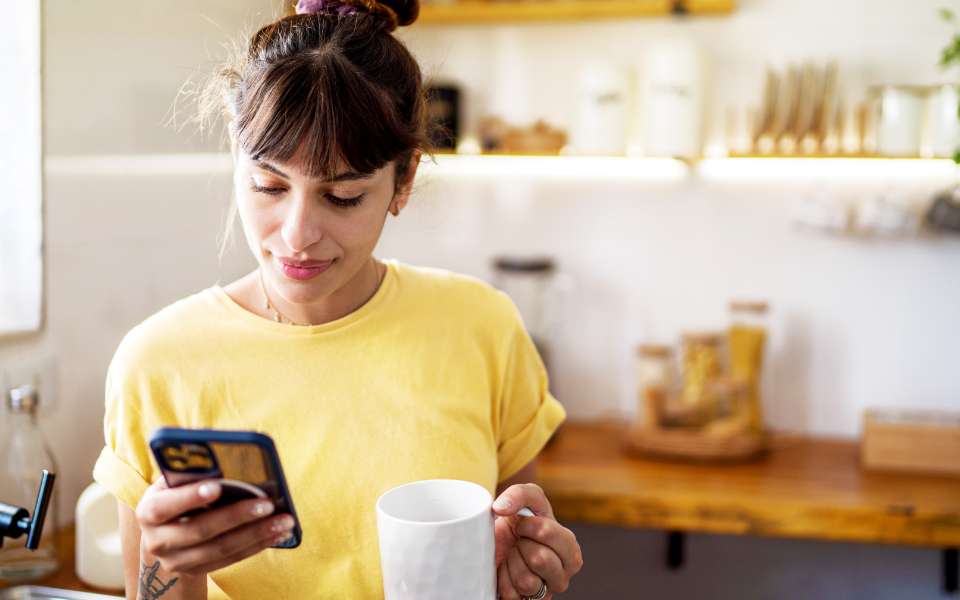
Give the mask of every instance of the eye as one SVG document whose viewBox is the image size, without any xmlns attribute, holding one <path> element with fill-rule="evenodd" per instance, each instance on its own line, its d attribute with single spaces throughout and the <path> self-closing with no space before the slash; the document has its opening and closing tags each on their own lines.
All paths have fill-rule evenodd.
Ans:
<svg viewBox="0 0 960 600">
<path fill-rule="evenodd" d="M 270 195 L 278 195 L 284 192 L 286 188 L 278 187 L 260 186 L 255 183 L 252 179 L 250 183 L 251 190 L 258 193 L 262 193 Z"/>
<path fill-rule="evenodd" d="M 336 206 L 345 208 L 359 205 L 366 194 L 361 194 L 357 196 L 349 198 L 345 198 L 330 194 L 326 194 L 326 198 L 333 204 Z"/>
</svg>

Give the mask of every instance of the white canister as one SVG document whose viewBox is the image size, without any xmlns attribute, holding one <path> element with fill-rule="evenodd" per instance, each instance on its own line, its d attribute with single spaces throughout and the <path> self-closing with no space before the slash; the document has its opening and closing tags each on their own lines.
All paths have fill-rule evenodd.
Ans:
<svg viewBox="0 0 960 600">
<path fill-rule="evenodd" d="M 960 148 L 960 105 L 960 91 L 956 85 L 941 85 L 929 89 L 926 101 L 926 116 L 924 127 L 922 155 L 930 157 L 953 157 L 955 152 Z"/>
<path fill-rule="evenodd" d="M 888 85 L 873 88 L 871 96 L 876 126 L 876 152 L 882 156 L 903 157 L 915 157 L 920 155 L 926 97 L 924 89 L 916 86 L 904 86 Z"/>
<path fill-rule="evenodd" d="M 646 49 L 641 67 L 634 144 L 643 155 L 650 156 L 696 158 L 701 154 L 703 121 L 703 83 L 704 71 L 703 58 L 697 45 L 689 39 L 680 38 L 653 43 Z"/>
<path fill-rule="evenodd" d="M 580 73 L 577 100 L 577 119 L 573 133 L 573 145 L 576 152 L 581 154 L 602 155 L 622 155 L 626 151 L 629 116 L 628 106 L 631 85 L 626 69 L 614 64 L 603 62 L 596 62 L 586 65 Z"/>
<path fill-rule="evenodd" d="M 114 496 L 98 483 L 92 483 L 82 493 L 76 505 L 76 555 L 75 562 L 76 574 L 81 581 L 98 588 L 118 590 L 124 589 L 124 577 L 117 502 Z"/>
</svg>

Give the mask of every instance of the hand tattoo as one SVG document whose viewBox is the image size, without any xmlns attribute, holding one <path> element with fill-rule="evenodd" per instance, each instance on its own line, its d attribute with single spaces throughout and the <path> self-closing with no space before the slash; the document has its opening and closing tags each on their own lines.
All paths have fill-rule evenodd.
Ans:
<svg viewBox="0 0 960 600">
<path fill-rule="evenodd" d="M 163 582 L 157 575 L 160 565 L 158 560 L 153 565 L 149 566 L 142 562 L 139 580 L 138 600 L 155 600 L 161 597 L 175 585 L 179 578 L 175 577 L 167 583 Z"/>
</svg>

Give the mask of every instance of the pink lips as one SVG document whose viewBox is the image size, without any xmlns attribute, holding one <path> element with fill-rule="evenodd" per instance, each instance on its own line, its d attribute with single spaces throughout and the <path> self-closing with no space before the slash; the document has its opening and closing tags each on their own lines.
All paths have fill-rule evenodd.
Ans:
<svg viewBox="0 0 960 600">
<path fill-rule="evenodd" d="M 319 261 L 306 261 L 302 262 L 290 261 L 287 259 L 278 259 L 282 270 L 286 276 L 294 280 L 303 281 L 311 279 L 319 275 L 328 269 L 332 265 L 335 260 Z"/>
</svg>

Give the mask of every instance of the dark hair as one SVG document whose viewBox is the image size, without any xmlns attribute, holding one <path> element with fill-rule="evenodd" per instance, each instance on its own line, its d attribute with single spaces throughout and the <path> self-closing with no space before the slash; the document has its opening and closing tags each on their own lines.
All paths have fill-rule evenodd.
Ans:
<svg viewBox="0 0 960 600">
<path fill-rule="evenodd" d="M 208 118 L 218 112 L 226 118 L 231 142 L 255 158 L 285 162 L 296 157 L 307 175 L 332 178 L 341 162 L 354 172 L 370 173 L 395 160 L 397 185 L 404 180 L 416 150 L 428 150 L 426 102 L 420 66 L 403 43 L 391 34 L 397 26 L 413 24 L 419 14 L 419 0 L 341 0 L 337 5 L 351 5 L 357 9 L 341 16 L 335 11 L 286 16 L 258 30 L 234 60 L 216 74 L 201 97 L 201 112 Z M 234 216 L 233 207 L 221 249 L 223 254 Z"/>
</svg>

